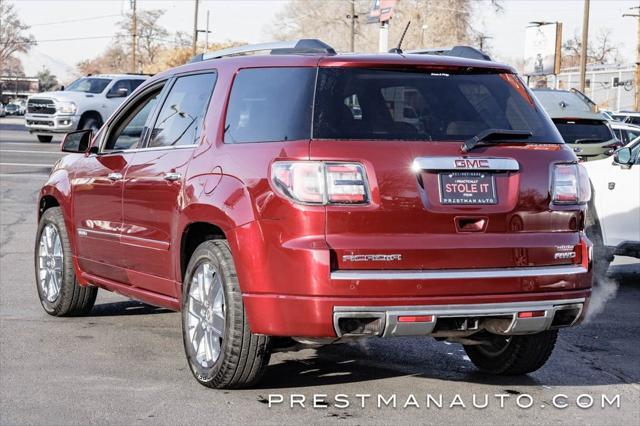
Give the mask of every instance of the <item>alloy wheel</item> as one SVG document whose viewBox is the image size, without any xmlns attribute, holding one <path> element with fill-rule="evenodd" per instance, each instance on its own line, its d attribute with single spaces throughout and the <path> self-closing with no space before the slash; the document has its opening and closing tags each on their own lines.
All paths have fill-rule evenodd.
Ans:
<svg viewBox="0 0 640 426">
<path fill-rule="evenodd" d="M 224 292 L 219 271 L 212 263 L 205 261 L 198 266 L 192 278 L 188 296 L 187 309 L 187 332 L 196 362 L 206 369 L 213 366 L 220 356 L 225 327 L 225 301 Z"/>
<path fill-rule="evenodd" d="M 64 255 L 63 256 L 62 244 L 59 232 L 56 226 L 49 222 L 43 229 L 39 241 L 38 264 L 38 282 L 43 295 L 48 302 L 52 303 L 56 301 L 59 297 L 62 284 Z"/>
</svg>

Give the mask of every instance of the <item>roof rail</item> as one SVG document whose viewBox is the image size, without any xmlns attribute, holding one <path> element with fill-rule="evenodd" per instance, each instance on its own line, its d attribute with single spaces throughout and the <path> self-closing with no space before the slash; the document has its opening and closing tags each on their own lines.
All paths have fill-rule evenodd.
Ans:
<svg viewBox="0 0 640 426">
<path fill-rule="evenodd" d="M 229 48 L 200 54 L 193 57 L 189 62 L 198 62 L 206 60 L 247 54 L 266 51 L 270 51 L 269 54 L 320 54 L 335 55 L 336 51 L 329 45 L 317 39 L 301 39 L 299 40 L 253 44 Z"/>
<path fill-rule="evenodd" d="M 471 59 L 491 61 L 492 60 L 490 56 L 480 50 L 470 46 L 458 45 L 450 48 L 422 49 L 413 50 L 405 53 L 422 54 L 426 54 L 458 57 Z"/>
</svg>

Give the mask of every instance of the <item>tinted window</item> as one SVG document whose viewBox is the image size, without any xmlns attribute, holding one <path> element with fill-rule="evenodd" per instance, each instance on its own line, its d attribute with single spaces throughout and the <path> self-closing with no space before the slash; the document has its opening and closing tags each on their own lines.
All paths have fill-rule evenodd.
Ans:
<svg viewBox="0 0 640 426">
<path fill-rule="evenodd" d="M 316 68 L 261 68 L 241 70 L 235 78 L 229 102 L 225 125 L 225 143 L 263 142 L 308 139 L 310 135 L 313 90 Z"/>
<path fill-rule="evenodd" d="M 107 86 L 111 81 L 111 79 L 99 78 L 82 78 L 77 80 L 67 87 L 66 91 L 71 91 L 91 93 L 95 94 L 102 93 Z"/>
<path fill-rule="evenodd" d="M 130 92 L 132 92 L 139 86 L 144 82 L 144 80 L 136 79 L 132 80 L 129 80 L 130 86 Z"/>
<path fill-rule="evenodd" d="M 159 88 L 152 93 L 146 96 L 138 102 L 134 103 L 132 107 L 126 111 L 124 116 L 116 122 L 102 150 L 104 151 L 131 149 L 140 147 L 146 122 L 157 103 L 161 88 Z"/>
<path fill-rule="evenodd" d="M 118 92 L 118 90 L 123 89 L 127 89 L 127 95 L 132 93 L 144 80 L 131 80 L 127 79 L 125 80 L 119 80 L 113 85 L 109 91 L 109 94 L 114 94 Z"/>
<path fill-rule="evenodd" d="M 640 136 L 640 129 L 636 131 L 636 130 L 633 131 L 629 130 L 625 131 L 627 132 L 628 139 L 626 140 L 630 141 L 633 140 L 639 136 Z"/>
<path fill-rule="evenodd" d="M 383 70 L 344 68 L 320 68 L 318 76 L 314 122 L 314 138 L 341 139 L 388 139 L 437 140 L 445 141 L 469 139 L 488 128 L 532 131 L 531 141 L 558 143 L 562 142 L 556 131 L 519 79 L 513 74 L 461 74 L 425 71 Z"/>
<path fill-rule="evenodd" d="M 639 125 L 640 125 L 640 117 L 632 116 L 630 116 L 627 120 L 627 122 L 632 124 Z"/>
<path fill-rule="evenodd" d="M 555 123 L 565 142 L 570 144 L 577 143 L 598 143 L 615 138 L 610 129 L 603 121 L 595 120 L 554 120 Z"/>
<path fill-rule="evenodd" d="M 174 146 L 181 145 L 192 145 L 197 143 L 203 122 L 216 79 L 216 75 L 212 73 L 186 76 L 176 79 L 160 111 L 154 127 L 148 147 Z"/>
</svg>

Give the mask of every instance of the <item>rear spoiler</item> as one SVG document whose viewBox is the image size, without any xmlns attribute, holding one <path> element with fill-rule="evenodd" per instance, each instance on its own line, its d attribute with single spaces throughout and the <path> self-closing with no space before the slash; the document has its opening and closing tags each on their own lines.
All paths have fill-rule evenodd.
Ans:
<svg viewBox="0 0 640 426">
<path fill-rule="evenodd" d="M 490 56 L 480 50 L 470 46 L 461 45 L 457 45 L 450 48 L 424 49 L 419 49 L 406 52 L 404 53 L 419 54 L 424 54 L 444 56 L 450 56 L 471 59 L 490 61 L 492 61 Z"/>
</svg>

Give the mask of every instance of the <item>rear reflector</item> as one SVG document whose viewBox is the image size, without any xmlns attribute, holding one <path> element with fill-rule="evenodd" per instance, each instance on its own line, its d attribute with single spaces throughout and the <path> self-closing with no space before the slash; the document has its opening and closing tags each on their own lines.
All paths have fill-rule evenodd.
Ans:
<svg viewBox="0 0 640 426">
<path fill-rule="evenodd" d="M 433 322 L 433 316 L 431 315 L 423 315 L 421 316 L 398 316 L 397 321 L 400 322 Z"/>
<path fill-rule="evenodd" d="M 527 311 L 523 312 L 519 312 L 518 314 L 518 318 L 527 318 L 540 317 L 544 316 L 546 311 Z"/>
</svg>

